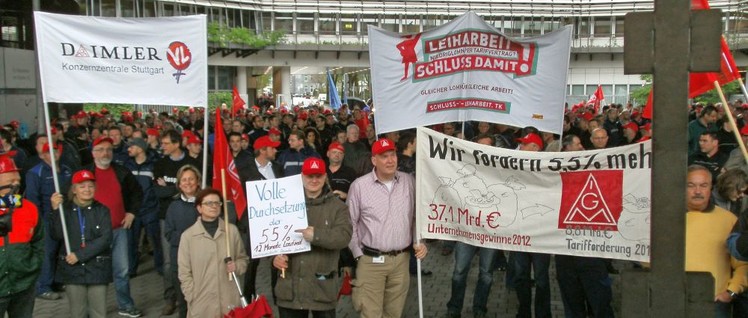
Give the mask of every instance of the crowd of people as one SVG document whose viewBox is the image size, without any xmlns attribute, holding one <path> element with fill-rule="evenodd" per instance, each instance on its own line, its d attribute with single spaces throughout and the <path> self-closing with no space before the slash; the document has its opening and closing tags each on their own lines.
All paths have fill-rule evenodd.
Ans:
<svg viewBox="0 0 748 318">
<path fill-rule="evenodd" d="M 129 280 L 138 275 L 144 253 L 152 253 L 156 271 L 163 276 L 163 316 L 178 312 L 180 317 L 216 317 L 240 306 L 240 291 L 228 276 L 238 275 L 243 295 L 257 295 L 257 276 L 260 259 L 251 258 L 247 213 L 230 212 L 227 224 L 222 219 L 225 200 L 218 190 L 200 185 L 213 177 L 210 169 L 203 174 L 203 140 L 208 139 L 208 167 L 212 165 L 215 134 L 225 134 L 241 183 L 301 174 L 310 226 L 297 232 L 313 246 L 309 252 L 271 257 L 271 287 L 281 317 L 334 317 L 341 277 L 352 277 L 352 304 L 362 317 L 401 317 L 412 275 L 418 275 L 416 261 L 428 255 L 427 245 L 414 240 L 416 140 L 414 129 L 377 135 L 371 110 L 344 106 L 335 111 L 318 105 L 306 107 L 254 107 L 232 115 L 228 109 L 219 107 L 224 119 L 224 131 L 213 131 L 215 116 L 210 116 L 209 131 L 204 131 L 203 109 L 174 109 L 173 113 L 125 112 L 117 118 L 104 109 L 99 112 L 82 112 L 53 121 L 52 137 L 40 132 L 21 140 L 16 121 L 0 129 L 0 235 L 0 255 L 0 299 L 0 316 L 31 317 L 35 298 L 56 302 L 64 291 L 73 317 L 105 317 L 107 310 L 105 291 L 113 281 L 118 315 L 129 317 L 143 316 L 131 296 Z M 688 190 L 687 269 L 711 272 L 715 278 L 715 310 L 722 315 L 748 316 L 748 298 L 742 293 L 748 284 L 748 233 L 748 213 L 743 213 L 748 185 L 748 166 L 724 113 L 727 106 L 735 112 L 742 141 L 748 141 L 748 104 L 737 103 L 729 105 L 694 105 L 688 109 L 693 119 L 688 128 L 689 155 Z M 451 296 L 445 305 L 449 317 L 461 317 L 471 261 L 478 254 L 479 271 L 472 304 L 473 317 L 486 317 L 494 271 L 505 271 L 509 288 L 515 289 L 519 304 L 517 317 L 551 317 L 549 266 L 553 257 L 566 317 L 613 317 L 610 273 L 618 272 L 608 259 L 515 252 L 446 241 L 440 243 L 442 255 L 454 254 Z M 650 140 L 652 124 L 632 105 L 609 104 L 599 110 L 580 103 L 567 108 L 562 135 L 479 121 L 442 123 L 431 127 L 448 135 L 488 145 L 524 151 L 573 151 L 608 148 Z M 60 187 L 56 190 L 52 176 L 54 163 Z M 422 268 L 421 276 L 432 272 Z M 48 153 L 53 148 L 55 160 Z"/>
</svg>

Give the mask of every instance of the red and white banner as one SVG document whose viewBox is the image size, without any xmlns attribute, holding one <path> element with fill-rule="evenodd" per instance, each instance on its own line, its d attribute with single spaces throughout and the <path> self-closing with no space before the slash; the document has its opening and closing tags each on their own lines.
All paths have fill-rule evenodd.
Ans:
<svg viewBox="0 0 748 318">
<path fill-rule="evenodd" d="M 650 211 L 652 154 L 650 141 L 609 149 L 574 152 L 528 152 L 487 146 L 451 137 L 420 126 L 417 133 L 416 207 L 418 230 L 421 238 L 453 240 L 473 245 L 506 250 L 597 257 L 648 262 L 650 254 Z"/>
<path fill-rule="evenodd" d="M 103 103 L 146 104 L 207 107 L 207 27 L 205 15 L 156 18 L 116 18 L 64 15 L 38 12 L 34 13 L 39 69 L 44 102 L 79 103 L 99 102 Z"/>
<path fill-rule="evenodd" d="M 377 133 L 381 133 L 422 126 L 453 121 L 479 120 L 521 127 L 534 126 L 541 130 L 556 133 L 562 132 L 566 84 L 570 50 L 571 28 L 566 28 L 534 38 L 515 39 L 507 37 L 472 12 L 468 12 L 454 20 L 434 29 L 413 35 L 402 35 L 369 25 L 369 47 Z"/>
</svg>

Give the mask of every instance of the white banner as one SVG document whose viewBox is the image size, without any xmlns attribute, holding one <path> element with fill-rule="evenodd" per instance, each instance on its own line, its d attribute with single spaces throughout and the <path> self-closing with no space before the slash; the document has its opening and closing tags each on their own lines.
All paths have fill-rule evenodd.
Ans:
<svg viewBox="0 0 748 318">
<path fill-rule="evenodd" d="M 453 138 L 426 128 L 418 128 L 416 176 L 418 231 L 423 238 L 454 240 L 473 245 L 505 250 L 598 257 L 648 262 L 650 254 L 650 189 L 652 153 L 650 141 L 616 148 L 576 152 L 529 152 L 492 147 Z"/>
<path fill-rule="evenodd" d="M 52 14 L 34 11 L 39 69 L 44 102 L 79 103 L 109 103 L 142 104 L 207 107 L 207 28 L 205 15 L 156 18 L 113 18 Z"/>
<path fill-rule="evenodd" d="M 278 179 L 251 181 L 246 182 L 248 209 L 248 216 L 250 235 L 251 255 L 254 259 L 273 255 L 303 252 L 312 250 L 309 242 L 304 240 L 302 234 L 294 232 L 308 227 L 303 183 L 300 174 Z"/>
<path fill-rule="evenodd" d="M 562 132 L 566 84 L 570 50 L 571 28 L 566 28 L 534 38 L 514 39 L 505 36 L 472 12 L 467 12 L 449 23 L 422 33 L 405 36 L 369 25 L 369 47 L 377 134 L 386 132 L 453 121 L 475 120 L 506 124 L 519 127 L 534 126 L 541 130 L 558 134 Z"/>
</svg>

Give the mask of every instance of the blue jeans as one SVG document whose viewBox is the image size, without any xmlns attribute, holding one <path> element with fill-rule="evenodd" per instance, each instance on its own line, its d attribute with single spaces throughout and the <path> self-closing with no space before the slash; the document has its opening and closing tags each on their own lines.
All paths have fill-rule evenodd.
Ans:
<svg viewBox="0 0 748 318">
<path fill-rule="evenodd" d="M 486 313 L 487 310 L 486 305 L 493 281 L 492 271 L 499 251 L 494 249 L 477 247 L 467 244 L 458 241 L 454 247 L 455 265 L 452 278 L 452 284 L 451 297 L 447 304 L 448 312 L 457 314 L 461 313 L 466 289 L 467 275 L 470 269 L 471 262 L 477 251 L 479 255 L 479 274 L 478 281 L 475 288 L 473 303 L 473 313 Z"/>
<path fill-rule="evenodd" d="M 134 307 L 134 302 L 130 294 L 129 274 L 128 235 L 128 230 L 123 228 L 113 229 L 112 254 L 113 276 L 116 298 L 119 309 L 130 309 Z"/>
<path fill-rule="evenodd" d="M 60 242 L 52 238 L 50 234 L 50 225 L 47 217 L 49 212 L 42 217 L 44 229 L 44 250 L 40 275 L 36 284 L 36 295 L 38 295 L 52 291 L 52 285 L 54 281 L 55 271 L 57 260 L 58 249 L 60 248 Z M 51 213 L 57 213 L 55 211 Z"/>
<path fill-rule="evenodd" d="M 157 272 L 163 274 L 164 272 L 164 261 L 161 240 L 161 233 L 157 211 L 153 211 L 145 214 L 136 216 L 129 231 L 128 239 L 129 243 L 129 272 L 132 274 L 137 274 L 138 265 L 139 265 L 138 259 L 139 241 L 141 231 L 144 227 L 149 243 L 150 242 L 153 249 L 153 253 L 154 265 Z"/>
<path fill-rule="evenodd" d="M 611 304 L 612 300 L 612 283 L 606 265 L 606 260 L 600 258 L 557 255 L 555 257 L 557 273 L 557 279 L 561 293 L 566 318 L 585 318 L 591 315 L 597 318 L 613 318 L 614 314 Z M 589 304 L 590 313 L 588 311 L 587 304 Z"/>
<path fill-rule="evenodd" d="M 532 286 L 531 271 L 533 272 L 535 283 L 535 300 L 534 304 L 535 312 L 534 318 L 551 318 L 549 270 L 550 260 L 550 254 L 545 254 L 522 252 L 512 252 L 513 264 L 514 286 L 517 292 L 517 296 L 519 301 L 519 307 L 517 317 L 522 318 L 528 318 L 532 317 Z"/>
</svg>

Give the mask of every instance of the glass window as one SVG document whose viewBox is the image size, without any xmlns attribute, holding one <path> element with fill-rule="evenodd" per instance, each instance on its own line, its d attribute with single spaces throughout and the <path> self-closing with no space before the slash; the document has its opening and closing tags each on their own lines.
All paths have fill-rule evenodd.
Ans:
<svg viewBox="0 0 748 318">
<path fill-rule="evenodd" d="M 615 36 L 618 37 L 623 37 L 624 33 L 624 17 L 620 16 L 622 17 L 616 17 L 615 20 Z"/>
<path fill-rule="evenodd" d="M 363 35 L 367 35 L 368 33 L 368 25 L 372 25 L 378 27 L 378 17 L 375 15 L 363 15 L 362 20 L 361 31 Z"/>
<path fill-rule="evenodd" d="M 352 14 L 341 14 L 340 25 L 340 30 L 341 34 L 348 35 L 354 35 L 358 33 L 357 27 L 357 23 L 356 15 Z"/>
<path fill-rule="evenodd" d="M 594 37 L 610 37 L 612 32 L 611 21 L 609 17 L 596 17 L 594 21 Z"/>
<path fill-rule="evenodd" d="M 586 85 L 586 88 L 585 95 L 590 95 L 594 94 L 596 90 L 598 85 Z"/>
<path fill-rule="evenodd" d="M 442 23 L 442 19 L 440 15 L 425 15 L 427 16 L 423 16 L 423 20 L 422 22 L 424 31 L 435 28 L 436 27 L 441 25 Z"/>
<path fill-rule="evenodd" d="M 516 37 L 522 36 L 521 35 L 522 22 L 520 18 L 514 18 L 506 20 L 503 21 L 504 29 L 503 27 L 504 33 L 505 34 L 509 36 Z"/>
<path fill-rule="evenodd" d="M 297 25 L 296 33 L 301 34 L 314 34 L 315 30 L 314 23 L 314 13 L 298 13 L 296 19 Z"/>
<path fill-rule="evenodd" d="M 601 85 L 602 87 L 604 97 L 605 96 L 613 96 L 613 85 Z M 608 103 L 612 102 L 612 98 L 606 98 L 608 99 L 607 101 Z M 594 93 L 597 88 L 595 86 L 595 90 L 592 91 L 588 94 L 594 94 Z"/>
<path fill-rule="evenodd" d="M 540 19 L 532 19 L 528 18 L 521 24 L 523 24 L 524 36 L 534 36 L 539 35 L 541 34 L 542 22 Z"/>
<path fill-rule="evenodd" d="M 589 19 L 586 17 L 582 17 L 578 19 L 576 32 L 578 36 L 583 37 L 588 37 L 590 34 L 590 28 Z"/>
<path fill-rule="evenodd" d="M 399 32 L 398 18 L 394 18 L 390 16 L 384 16 L 381 20 L 381 27 L 386 30 L 394 32 Z"/>
<path fill-rule="evenodd" d="M 234 80 L 236 74 L 235 70 L 236 68 L 232 66 L 216 66 L 217 85 L 216 89 L 221 90 L 231 90 L 233 86 Z"/>
<path fill-rule="evenodd" d="M 486 18 L 485 16 L 485 21 L 492 26 L 500 31 L 501 31 L 502 23 L 502 17 L 500 16 L 487 16 Z"/>
<path fill-rule="evenodd" d="M 543 34 L 550 33 L 561 28 L 561 21 L 559 20 L 553 20 L 547 19 L 543 22 L 542 26 Z"/>
<path fill-rule="evenodd" d="M 288 33 L 293 32 L 293 13 L 283 13 L 277 12 L 274 13 L 275 17 L 275 21 L 274 30 L 281 31 Z"/>
<path fill-rule="evenodd" d="M 579 96 L 583 96 L 585 95 L 584 90 L 584 85 L 572 85 L 572 88 L 571 95 Z"/>
<path fill-rule="evenodd" d="M 626 85 L 622 85 L 618 84 L 620 85 L 615 85 L 615 103 L 619 103 L 623 104 L 627 103 L 628 99 L 628 86 Z"/>
<path fill-rule="evenodd" d="M 331 35 L 336 35 L 336 25 L 339 20 L 335 14 L 320 14 L 319 26 L 319 30 L 320 34 Z"/>
<path fill-rule="evenodd" d="M 403 23 L 403 27 L 402 32 L 408 34 L 417 33 L 421 32 L 421 23 L 420 16 L 416 15 L 409 15 L 404 18 Z"/>
<path fill-rule="evenodd" d="M 216 88 L 216 78 L 215 74 L 216 70 L 215 71 L 216 66 L 209 66 L 208 75 L 208 89 L 211 90 L 215 90 Z"/>
<path fill-rule="evenodd" d="M 261 15 L 262 27 L 262 31 L 272 31 L 272 12 L 262 12 Z M 277 24 L 276 27 L 277 29 Z"/>
</svg>

